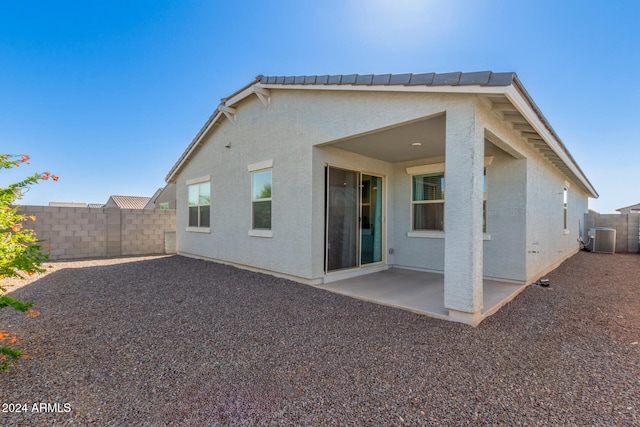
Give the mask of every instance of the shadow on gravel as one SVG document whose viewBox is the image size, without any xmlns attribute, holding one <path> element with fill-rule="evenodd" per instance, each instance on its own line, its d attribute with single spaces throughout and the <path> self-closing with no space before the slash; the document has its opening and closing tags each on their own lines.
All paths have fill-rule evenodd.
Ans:
<svg viewBox="0 0 640 427">
<path fill-rule="evenodd" d="M 177 256 L 114 264 L 60 269 L 12 293 L 16 297 L 35 302 L 42 315 L 34 320 L 4 309 L 0 314 L 0 325 L 19 336 L 18 346 L 26 349 L 31 358 L 19 362 L 11 372 L 0 377 L 0 403 L 27 403 L 27 411 L 1 414 L 1 426 L 50 425 L 280 425 L 373 424 L 377 425 L 468 424 L 571 424 L 640 425 L 640 313 L 640 256 L 578 253 L 549 275 L 550 288 L 531 286 L 499 312 L 473 328 L 349 298 L 290 281 L 214 263 Z M 34 412 L 32 403 L 59 403 L 59 412 Z M 66 402 L 72 411 L 63 412 Z"/>
</svg>

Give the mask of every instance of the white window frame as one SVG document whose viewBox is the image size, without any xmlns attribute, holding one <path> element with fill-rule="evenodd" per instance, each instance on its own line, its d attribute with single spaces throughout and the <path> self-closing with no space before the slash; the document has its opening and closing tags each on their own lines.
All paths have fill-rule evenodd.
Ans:
<svg viewBox="0 0 640 427">
<path fill-rule="evenodd" d="M 568 206 L 569 196 L 568 192 L 569 188 L 569 183 L 565 181 L 565 184 L 563 188 L 563 234 L 567 235 L 568 234 L 570 233 L 568 221 L 569 221 L 568 214 Z"/>
<path fill-rule="evenodd" d="M 410 202 L 411 200 L 410 215 L 410 231 L 407 232 L 407 237 L 430 238 L 443 239 L 445 236 L 444 225 L 442 230 L 414 230 L 414 212 L 413 177 L 417 175 L 435 175 L 440 174 L 444 175 L 446 163 L 434 163 L 436 164 L 419 165 L 406 168 L 406 172 L 411 178 L 410 183 L 411 187 Z M 484 158 L 483 183 L 484 192 L 483 197 L 483 240 L 491 241 L 491 235 L 487 233 L 488 227 L 488 199 L 487 176 L 487 167 L 491 165 L 495 156 L 487 156 Z M 446 203 L 446 195 L 443 191 L 443 203 Z M 434 202 L 440 202 L 439 200 Z"/>
<path fill-rule="evenodd" d="M 187 224 L 186 231 L 200 233 L 210 233 L 211 215 L 211 175 L 206 175 L 201 177 L 190 179 L 186 181 L 187 191 Z M 198 201 L 198 226 L 193 226 L 189 225 L 189 218 L 190 220 L 189 210 L 192 206 L 189 205 L 189 188 L 198 185 L 209 183 L 209 226 L 201 226 L 202 222 L 200 216 L 200 206 L 208 206 L 204 204 L 200 205 L 200 198 Z"/>
<path fill-rule="evenodd" d="M 251 199 L 250 210 L 251 226 L 248 232 L 248 236 L 256 237 L 269 238 L 273 237 L 273 206 L 272 201 L 273 197 L 273 159 L 248 165 L 248 171 L 250 172 L 251 190 Z M 266 202 L 271 202 L 270 229 L 259 228 L 255 228 L 254 219 L 254 203 Z M 265 198 L 254 199 L 254 178 L 255 174 L 267 172 L 270 172 L 271 193 L 271 197 Z"/>
<path fill-rule="evenodd" d="M 444 221 L 445 199 L 446 196 L 444 188 L 442 188 L 442 199 L 424 200 L 415 200 L 414 189 L 414 178 L 418 176 L 429 176 L 440 177 L 443 187 L 445 177 L 444 172 L 435 172 L 437 173 L 417 174 L 411 176 L 411 231 L 419 233 L 444 233 Z M 443 220 L 442 229 L 415 229 L 415 206 L 423 204 L 441 204 L 443 212 Z"/>
</svg>

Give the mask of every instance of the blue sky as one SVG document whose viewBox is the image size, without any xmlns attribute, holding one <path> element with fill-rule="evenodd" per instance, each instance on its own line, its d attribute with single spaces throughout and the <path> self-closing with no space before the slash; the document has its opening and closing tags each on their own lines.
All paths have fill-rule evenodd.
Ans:
<svg viewBox="0 0 640 427">
<path fill-rule="evenodd" d="M 34 172 L 50 171 L 60 176 L 59 183 L 41 183 L 29 191 L 21 203 L 46 205 L 50 201 L 105 203 L 111 194 L 150 196 L 161 186 L 168 171 L 222 99 L 253 80 L 257 74 L 274 75 L 477 71 L 514 71 L 602 197 L 590 201 L 590 208 L 605 213 L 640 201 L 640 1 L 587 2 L 573 1 L 344 0 L 340 1 L 132 1 L 0 1 L 0 153 L 29 154 L 32 160 L 30 167 L 0 174 L 0 187 Z"/>
</svg>

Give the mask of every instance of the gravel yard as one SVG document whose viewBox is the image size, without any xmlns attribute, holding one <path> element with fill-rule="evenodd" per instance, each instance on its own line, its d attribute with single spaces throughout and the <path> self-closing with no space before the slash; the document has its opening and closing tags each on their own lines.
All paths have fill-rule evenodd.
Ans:
<svg viewBox="0 0 640 427">
<path fill-rule="evenodd" d="M 30 354 L 0 378 L 0 403 L 3 411 L 19 407 L 27 411 L 0 413 L 0 426 L 88 425 L 105 426 L 309 425 L 640 425 L 640 254 L 608 255 L 580 252 L 550 274 L 551 288 L 530 286 L 503 309 L 474 328 L 353 299 L 289 281 L 204 261 L 175 256 L 100 260 L 55 263 L 46 275 L 31 278 L 29 284 L 3 283 L 15 297 L 35 302 L 42 314 L 34 319 L 7 309 L 0 312 L 0 329 L 8 329 L 19 337 L 17 346 Z"/>
</svg>

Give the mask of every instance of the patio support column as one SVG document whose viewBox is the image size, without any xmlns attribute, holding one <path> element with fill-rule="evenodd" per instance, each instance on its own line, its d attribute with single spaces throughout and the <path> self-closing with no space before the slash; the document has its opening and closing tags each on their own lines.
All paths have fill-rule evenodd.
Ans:
<svg viewBox="0 0 640 427">
<path fill-rule="evenodd" d="M 483 202 L 484 180 L 484 131 L 476 116 L 476 100 L 472 99 L 467 103 L 460 103 L 454 109 L 446 111 L 445 188 L 445 240 L 444 285 L 445 306 L 449 311 L 449 319 L 476 326 L 481 320 L 481 313 L 483 302 Z"/>
</svg>

